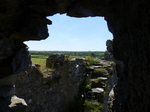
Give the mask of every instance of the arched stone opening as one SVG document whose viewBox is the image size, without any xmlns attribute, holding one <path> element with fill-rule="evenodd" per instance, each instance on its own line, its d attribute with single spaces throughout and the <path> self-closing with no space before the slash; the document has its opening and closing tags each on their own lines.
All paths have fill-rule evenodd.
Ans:
<svg viewBox="0 0 150 112">
<path fill-rule="evenodd" d="M 67 13 L 67 15 L 76 17 L 99 16 L 104 16 L 108 23 L 109 30 L 111 31 L 114 37 L 114 45 L 113 43 L 114 52 L 113 52 L 115 59 L 119 60 L 124 62 L 124 67 L 122 71 L 118 74 L 119 78 L 118 84 L 115 88 L 115 96 L 114 105 L 112 110 L 118 112 L 142 112 L 140 111 L 149 112 L 150 108 L 149 98 L 150 100 L 149 91 L 150 87 L 149 83 L 150 65 L 149 67 L 150 59 L 150 55 L 149 48 L 150 38 L 149 30 L 150 22 L 149 14 L 150 16 L 149 0 L 136 0 L 138 1 L 124 0 L 119 1 L 117 0 L 113 1 L 109 0 L 104 1 L 100 0 L 78 1 L 80 0 L 64 0 L 66 1 L 58 0 L 42 0 L 44 1 L 38 0 L 33 1 L 27 0 L 15 0 L 11 1 L 7 0 L 4 0 L 0 2 L 0 46 L 1 50 L 0 55 L 0 73 L 0 82 L 6 82 L 1 84 L 1 92 L 5 87 L 6 92 L 6 96 L 3 94 L 5 97 L 1 97 L 1 102 L 8 101 L 10 94 L 7 94 L 11 89 L 11 84 L 7 83 L 4 78 L 8 81 L 9 78 L 5 78 L 26 69 L 30 63 L 28 53 L 26 47 L 23 43 L 23 41 L 28 40 L 36 40 L 45 39 L 48 35 L 46 25 L 52 23 L 46 19 L 46 16 L 50 16 L 59 13 Z"/>
<path fill-rule="evenodd" d="M 106 49 L 106 40 L 111 39 L 112 39 L 112 34 L 108 31 L 107 24 L 103 17 L 84 17 L 82 18 L 70 17 L 65 14 L 59 15 L 61 14 L 57 14 L 46 18 L 52 21 L 52 25 L 48 25 L 48 31 L 50 35 L 47 39 L 39 41 L 30 41 L 24 42 L 29 46 L 29 50 L 32 51 L 103 51 L 103 53 Z"/>
</svg>

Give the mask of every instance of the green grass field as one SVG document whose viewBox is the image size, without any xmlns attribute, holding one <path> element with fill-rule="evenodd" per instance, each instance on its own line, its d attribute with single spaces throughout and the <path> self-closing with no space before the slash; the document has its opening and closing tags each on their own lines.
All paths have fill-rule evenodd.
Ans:
<svg viewBox="0 0 150 112">
<path fill-rule="evenodd" d="M 46 66 L 46 59 L 49 57 L 46 55 L 31 55 L 31 59 L 32 63 L 41 65 L 41 67 L 40 67 L 42 71 L 46 69 L 47 69 Z M 69 60 L 73 58 L 78 58 L 78 56 L 71 56 L 70 55 Z"/>
<path fill-rule="evenodd" d="M 63 53 L 65 54 L 69 56 L 68 60 L 69 59 L 70 61 L 73 57 L 74 58 L 84 57 L 88 60 L 89 64 L 96 63 L 98 62 L 94 60 L 96 59 L 105 57 L 104 56 L 104 53 L 102 52 L 93 52 L 95 55 L 94 57 L 91 56 L 92 52 L 76 52 L 77 53 L 71 52 L 66 52 L 68 51 L 64 52 Z M 30 52 L 31 56 L 31 59 L 32 63 L 38 64 L 42 66 L 40 68 L 42 72 L 44 70 L 47 69 L 46 66 L 46 60 L 50 54 L 53 54 L 53 52 L 48 52 L 41 51 L 41 52 L 32 51 Z M 54 52 L 55 53 L 61 53 L 63 52 Z"/>
<path fill-rule="evenodd" d="M 32 63 L 33 63 L 41 65 L 41 67 L 40 67 L 42 71 L 46 69 L 46 60 L 48 57 L 49 56 L 41 55 L 31 55 L 31 59 Z"/>
</svg>

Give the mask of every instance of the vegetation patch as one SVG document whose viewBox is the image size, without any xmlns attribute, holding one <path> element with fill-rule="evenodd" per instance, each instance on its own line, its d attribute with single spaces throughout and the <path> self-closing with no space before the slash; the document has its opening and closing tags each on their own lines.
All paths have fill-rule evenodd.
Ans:
<svg viewBox="0 0 150 112">
<path fill-rule="evenodd" d="M 95 58 L 91 56 L 87 56 L 87 60 L 89 65 L 91 65 L 95 63 L 99 63 L 101 62 L 95 59 Z"/>
<path fill-rule="evenodd" d="M 40 70 L 42 71 L 46 69 L 46 64 L 45 66 L 47 56 L 41 55 L 31 55 L 31 59 L 32 63 L 41 65 Z"/>
<path fill-rule="evenodd" d="M 96 72 L 107 72 L 107 70 L 102 68 L 98 69 L 95 69 Z"/>
<path fill-rule="evenodd" d="M 88 101 L 90 100 L 85 100 L 84 107 L 85 105 L 85 112 L 100 112 L 103 107 L 103 104 L 102 104 L 95 100 L 92 100 Z"/>
<path fill-rule="evenodd" d="M 91 81 L 87 81 L 89 82 L 87 83 L 85 89 L 88 90 L 86 91 L 91 90 L 91 86 L 92 82 Z"/>
<path fill-rule="evenodd" d="M 101 78 L 97 78 L 92 80 L 95 82 L 99 82 L 104 80 Z"/>
</svg>

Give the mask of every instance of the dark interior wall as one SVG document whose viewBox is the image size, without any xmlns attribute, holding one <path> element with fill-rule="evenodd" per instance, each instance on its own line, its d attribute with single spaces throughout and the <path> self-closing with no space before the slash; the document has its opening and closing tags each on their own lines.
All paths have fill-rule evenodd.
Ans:
<svg viewBox="0 0 150 112">
<path fill-rule="evenodd" d="M 0 0 L 0 51 L 0 83 L 3 78 L 7 76 L 11 75 L 26 69 L 30 63 L 29 59 L 30 59 L 27 48 L 23 43 L 23 41 L 28 40 L 39 40 L 47 38 L 48 36 L 47 24 L 51 24 L 51 21 L 46 19 L 46 16 L 51 16 L 57 13 L 67 13 L 68 16 L 77 17 L 100 16 L 104 16 L 108 24 L 109 31 L 113 34 L 114 38 L 114 42 L 113 46 L 115 59 L 124 62 L 124 67 L 121 72 L 118 72 L 119 81 L 115 88 L 115 98 L 114 103 L 113 110 L 117 112 L 150 112 L 150 102 L 149 104 L 150 96 L 150 85 L 149 81 L 150 77 L 150 44 L 150 36 L 149 32 L 150 24 L 150 4 L 148 0 Z M 0 84 L 0 87 L 2 87 L 9 84 Z"/>
<path fill-rule="evenodd" d="M 119 78 L 118 83 L 115 88 L 115 97 L 114 106 L 114 110 L 118 112 L 149 112 L 150 110 L 150 105 L 149 101 L 150 97 L 150 82 L 149 84 L 150 76 L 150 44 L 150 32 L 149 34 L 150 28 L 150 9 L 149 5 L 150 5 L 149 1 L 143 0 L 144 1 L 136 0 L 138 1 L 121 0 L 116 1 L 118 0 L 111 2 L 111 9 L 108 14 L 108 15 L 105 16 L 106 21 L 107 19 L 109 29 L 113 34 L 114 39 L 113 40 L 114 57 L 118 60 L 124 62 L 124 67 L 121 73 L 117 73 Z"/>
</svg>

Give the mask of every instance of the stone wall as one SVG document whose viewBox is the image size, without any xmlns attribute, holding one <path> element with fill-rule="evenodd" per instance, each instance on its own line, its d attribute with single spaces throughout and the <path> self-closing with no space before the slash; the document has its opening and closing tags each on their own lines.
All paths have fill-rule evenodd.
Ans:
<svg viewBox="0 0 150 112">
<path fill-rule="evenodd" d="M 115 88 L 114 90 L 115 94 L 115 99 L 114 104 L 113 111 L 122 112 L 149 112 L 150 110 L 150 104 L 148 100 L 150 98 L 149 94 L 150 94 L 149 90 L 150 88 L 149 82 L 150 66 L 149 64 L 150 60 L 150 53 L 149 51 L 150 47 L 149 42 L 150 44 L 150 36 L 149 32 L 150 20 L 149 15 L 150 7 L 148 6 L 149 2 L 148 0 L 140 1 L 141 0 L 135 1 L 131 1 L 125 0 L 127 1 L 120 1 L 112 2 L 111 7 L 112 7 L 108 14 L 105 18 L 107 20 L 109 29 L 113 34 L 114 37 L 113 42 L 113 50 L 114 58 L 118 60 L 123 62 L 124 64 L 123 70 L 121 71 L 120 72 L 118 68 L 118 83 Z"/>
<path fill-rule="evenodd" d="M 25 112 L 76 112 L 77 107 L 76 100 L 77 102 L 80 98 L 81 100 L 81 95 L 83 90 L 81 90 L 81 84 L 82 86 L 87 74 L 86 69 L 82 62 L 83 61 L 79 62 L 73 61 L 75 62 L 70 62 L 66 63 L 55 70 L 51 73 L 49 72 L 44 78 L 42 73 L 38 70 L 36 66 L 32 66 L 25 72 L 21 73 L 17 76 L 16 85 L 16 95 L 24 99 L 28 105 L 28 106 L 25 110 Z"/>
</svg>

